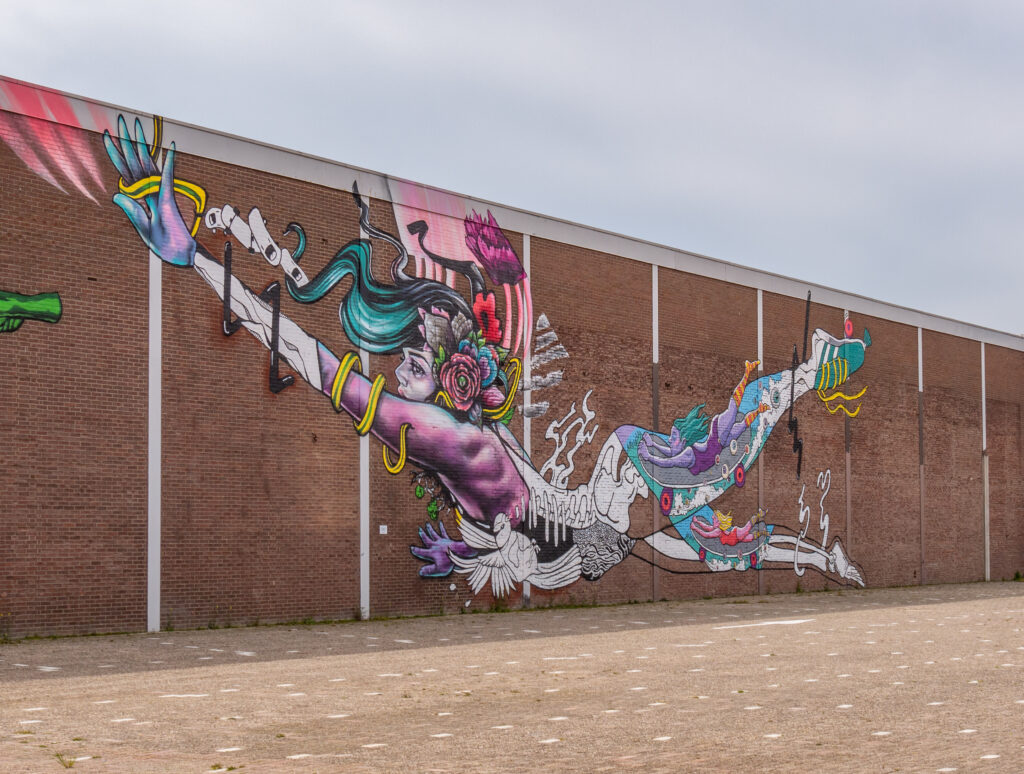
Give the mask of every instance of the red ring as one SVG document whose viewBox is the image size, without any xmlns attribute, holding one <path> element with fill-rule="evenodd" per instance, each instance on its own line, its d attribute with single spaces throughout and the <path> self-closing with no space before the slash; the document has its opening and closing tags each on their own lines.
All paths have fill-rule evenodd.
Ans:
<svg viewBox="0 0 1024 774">
<path fill-rule="evenodd" d="M 673 491 L 669 488 L 664 488 L 660 498 L 660 503 L 661 509 L 664 515 L 668 516 L 672 510 L 673 498 Z"/>
</svg>

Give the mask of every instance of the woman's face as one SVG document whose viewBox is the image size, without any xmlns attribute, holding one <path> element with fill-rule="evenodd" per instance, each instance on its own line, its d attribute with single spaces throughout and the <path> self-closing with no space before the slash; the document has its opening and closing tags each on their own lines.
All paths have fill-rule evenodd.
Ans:
<svg viewBox="0 0 1024 774">
<path fill-rule="evenodd" d="M 418 350 L 406 347 L 403 351 L 403 360 L 396 369 L 395 374 L 399 381 L 398 394 L 410 400 L 425 401 L 430 399 L 436 390 L 436 385 L 432 372 L 431 362 L 433 355 L 429 350 Z"/>
</svg>

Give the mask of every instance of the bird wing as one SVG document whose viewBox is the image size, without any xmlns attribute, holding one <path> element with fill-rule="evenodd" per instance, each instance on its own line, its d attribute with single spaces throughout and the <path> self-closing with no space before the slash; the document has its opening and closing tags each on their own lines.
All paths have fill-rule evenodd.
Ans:
<svg viewBox="0 0 1024 774">
<path fill-rule="evenodd" d="M 551 562 L 538 564 L 538 570 L 527 579 L 534 585 L 541 589 L 549 590 L 559 588 L 573 582 L 579 578 L 581 573 L 581 557 L 578 546 L 574 545 L 561 556 Z"/>
<path fill-rule="evenodd" d="M 450 555 L 457 572 L 470 575 L 467 580 L 475 595 L 479 593 L 482 588 L 490 581 L 495 598 L 505 596 L 515 587 L 515 580 L 510 570 L 499 552 L 495 551 L 472 559 L 464 559 L 453 554 Z"/>
<path fill-rule="evenodd" d="M 464 542 L 471 547 L 482 550 L 495 551 L 498 547 L 494 535 L 480 528 L 470 519 L 464 516 L 459 523 L 459 528 Z"/>
</svg>

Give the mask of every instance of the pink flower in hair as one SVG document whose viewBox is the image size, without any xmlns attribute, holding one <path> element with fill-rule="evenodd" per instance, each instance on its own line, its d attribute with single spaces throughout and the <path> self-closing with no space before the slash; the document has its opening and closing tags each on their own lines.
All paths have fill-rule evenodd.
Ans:
<svg viewBox="0 0 1024 774">
<path fill-rule="evenodd" d="M 440 367 L 438 376 L 442 388 L 447 394 L 455 408 L 461 411 L 469 411 L 481 393 L 481 379 L 480 366 L 477 360 L 468 354 L 461 352 L 455 352 Z"/>
</svg>

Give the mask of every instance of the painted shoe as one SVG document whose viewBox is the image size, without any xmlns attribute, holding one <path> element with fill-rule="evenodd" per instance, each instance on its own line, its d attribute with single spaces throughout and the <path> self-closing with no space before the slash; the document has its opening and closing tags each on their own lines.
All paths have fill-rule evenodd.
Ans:
<svg viewBox="0 0 1024 774">
<path fill-rule="evenodd" d="M 815 389 L 834 389 L 843 384 L 851 374 L 860 368 L 864 362 L 866 348 L 871 345 L 870 333 L 865 329 L 863 339 L 837 339 L 821 329 L 817 329 L 812 336 L 812 349 L 816 371 Z"/>
</svg>

